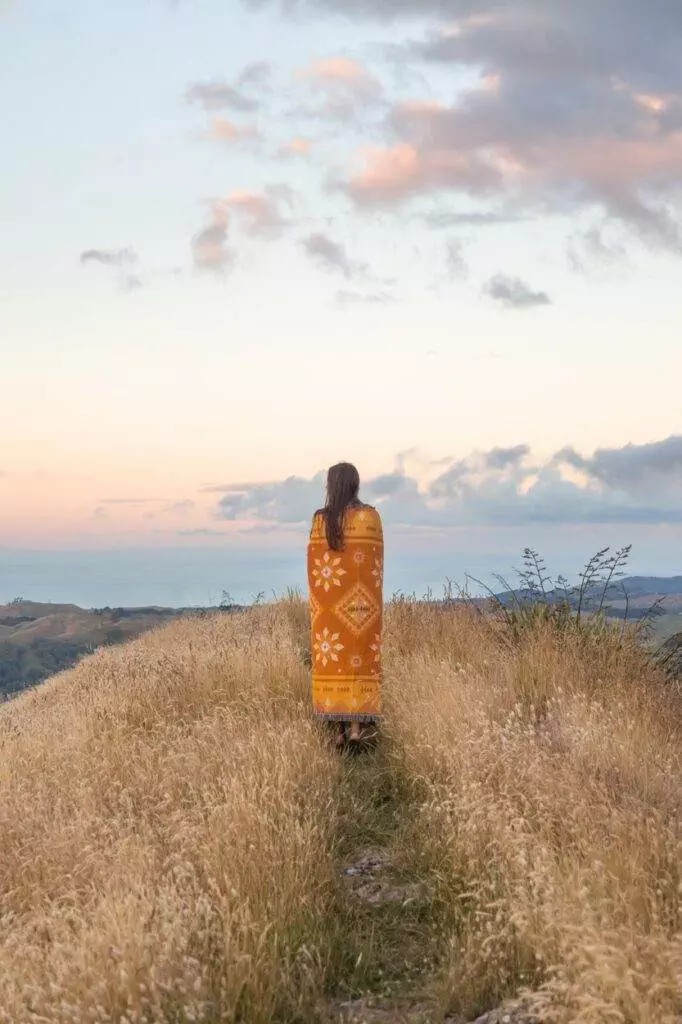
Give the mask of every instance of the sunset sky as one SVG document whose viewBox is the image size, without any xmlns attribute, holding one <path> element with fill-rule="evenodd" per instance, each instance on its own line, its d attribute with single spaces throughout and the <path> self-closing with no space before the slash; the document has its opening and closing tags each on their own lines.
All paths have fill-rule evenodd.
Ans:
<svg viewBox="0 0 682 1024">
<path fill-rule="evenodd" d="M 568 530 L 659 539 L 650 551 L 682 551 L 682 230 L 682 5 L 656 0 L 306 0 L 291 4 L 234 0 L 69 0 L 0 0 L 0 224 L 0 546 L 27 550 L 223 544 L 292 546 L 322 495 L 321 470 L 337 459 L 355 460 L 388 524 L 407 547 L 425 536 L 466 547 L 476 531 L 516 528 L 529 538 L 553 528 L 557 548 Z"/>
</svg>

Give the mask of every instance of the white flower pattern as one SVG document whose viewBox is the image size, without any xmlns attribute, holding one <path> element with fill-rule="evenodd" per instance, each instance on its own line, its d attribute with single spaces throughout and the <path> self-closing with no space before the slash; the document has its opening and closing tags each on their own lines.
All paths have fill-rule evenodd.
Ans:
<svg viewBox="0 0 682 1024">
<path fill-rule="evenodd" d="M 383 578 L 383 563 L 381 559 L 375 558 L 374 561 L 374 567 L 372 570 L 372 576 L 374 577 L 375 585 L 378 589 L 382 586 Z"/>
<path fill-rule="evenodd" d="M 346 571 L 341 566 L 341 557 L 332 558 L 327 550 L 322 559 L 315 559 L 315 567 L 312 574 L 315 579 L 315 587 L 322 587 L 327 593 L 332 586 L 341 587 L 341 577 L 346 576 Z"/>
<path fill-rule="evenodd" d="M 330 662 L 339 662 L 338 653 L 344 649 L 344 645 L 339 642 L 340 633 L 330 633 L 326 626 L 321 632 L 315 634 L 316 641 L 314 645 L 316 660 L 320 662 L 324 668 Z"/>
</svg>

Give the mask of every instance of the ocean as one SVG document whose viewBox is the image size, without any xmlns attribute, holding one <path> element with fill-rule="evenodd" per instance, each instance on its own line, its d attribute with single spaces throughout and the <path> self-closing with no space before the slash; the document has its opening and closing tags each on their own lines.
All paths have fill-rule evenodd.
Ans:
<svg viewBox="0 0 682 1024">
<path fill-rule="evenodd" d="M 248 604 L 261 594 L 266 600 L 284 594 L 288 588 L 306 589 L 305 543 L 300 548 L 272 549 L 196 546 L 79 551 L 31 551 L 0 547 L 0 604 L 17 597 L 41 602 L 72 603 L 88 608 L 157 605 L 172 607 L 216 606 L 227 593 L 234 603 Z M 399 537 L 387 537 L 385 592 L 387 598 L 396 593 L 423 595 L 428 591 L 440 595 L 447 580 L 464 584 L 468 573 L 499 589 L 494 577 L 497 572 L 514 581 L 513 567 L 520 564 L 523 544 L 533 542 L 546 556 L 550 575 L 564 574 L 573 581 L 587 558 L 610 540 L 614 548 L 631 539 L 636 540 L 628 574 L 671 575 L 682 573 L 682 533 L 641 529 L 634 532 L 630 526 L 625 537 L 614 537 L 612 530 L 588 531 L 535 530 L 535 537 L 528 538 L 525 530 L 480 531 L 440 549 L 436 543 L 422 544 L 422 551 L 409 550 Z M 481 591 L 472 583 L 471 593 Z"/>
<path fill-rule="evenodd" d="M 306 583 L 304 553 L 297 551 L 242 552 L 224 548 L 180 548 L 76 551 L 26 551 L 0 548 L 0 604 L 18 597 L 39 602 L 72 603 L 87 608 L 157 605 L 173 607 L 218 605 L 226 593 L 234 603 L 250 603 L 260 595 L 267 599 L 283 595 L 289 587 L 304 590 Z M 464 555 L 402 555 L 388 561 L 385 587 L 387 596 L 398 592 L 424 594 L 430 589 L 440 594 L 447 577 L 462 580 L 467 571 L 488 576 L 500 566 L 494 555 L 467 561 Z"/>
</svg>

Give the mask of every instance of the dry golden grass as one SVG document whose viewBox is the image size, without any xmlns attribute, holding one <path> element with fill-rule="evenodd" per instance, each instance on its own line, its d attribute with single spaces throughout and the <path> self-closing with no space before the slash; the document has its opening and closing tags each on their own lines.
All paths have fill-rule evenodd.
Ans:
<svg viewBox="0 0 682 1024">
<path fill-rule="evenodd" d="M 588 1024 L 674 1024 L 682 1013 L 682 862 L 680 728 L 679 704 L 652 674 L 637 646 L 605 635 L 598 642 L 550 629 L 534 631 L 520 648 L 508 647 L 499 628 L 468 613 L 445 614 L 407 603 L 392 609 L 388 638 L 391 757 L 414 809 L 414 832 L 406 844 L 436 888 L 436 913 L 444 930 L 444 966 L 438 981 L 445 1006 L 472 1015 L 527 989 L 543 1020 Z"/>
<path fill-rule="evenodd" d="M 246 616 L 177 623 L 129 646 L 99 653 L 78 668 L 2 709 L 0 724 L 0 1018 L 3 1024 L 30 1022 L 270 1020 L 308 1014 L 324 985 L 334 947 L 329 921 L 335 897 L 332 850 L 337 766 L 307 717 L 308 676 L 292 639 L 292 614 L 284 606 Z"/>
<path fill-rule="evenodd" d="M 470 1016 L 528 989 L 547 1022 L 586 1024 L 674 1024 L 682 1013 L 680 708 L 652 674 L 636 646 L 601 638 L 597 644 L 542 628 L 512 648 L 500 627 L 463 612 L 443 612 L 405 601 L 389 608 L 386 630 L 386 735 L 375 765 L 383 777 L 372 792 L 373 761 L 366 761 L 363 776 L 333 754 L 309 717 L 306 610 L 294 600 L 238 616 L 181 621 L 122 648 L 109 649 L 0 710 L 0 1023 L 13 1024 L 317 1021 L 324 998 L 355 991 L 358 953 L 373 925 L 368 911 L 356 919 L 340 902 L 337 858 L 363 833 L 389 836 L 401 869 L 425 881 L 423 906 L 410 909 L 413 947 L 420 927 L 433 962 L 430 990 L 434 1005 Z M 370 940 L 381 956 L 401 958 L 399 908 L 386 933 Z M 390 792 L 397 804 L 387 812 L 382 793 Z"/>
</svg>

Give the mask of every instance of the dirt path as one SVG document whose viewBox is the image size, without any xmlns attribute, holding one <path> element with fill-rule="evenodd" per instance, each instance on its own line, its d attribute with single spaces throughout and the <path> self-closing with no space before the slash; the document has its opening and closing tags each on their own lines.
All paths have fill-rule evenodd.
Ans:
<svg viewBox="0 0 682 1024">
<path fill-rule="evenodd" d="M 350 965 L 343 989 L 322 1008 L 320 1018 L 326 1024 L 471 1024 L 462 1017 L 447 1016 L 443 986 L 439 984 L 438 957 L 443 944 L 428 879 L 416 876 L 406 861 L 407 805 L 396 789 L 397 784 L 380 748 L 353 756 L 343 755 L 344 810 L 341 825 L 344 838 L 339 854 L 338 872 L 343 898 Z M 534 1024 L 527 1015 L 496 1010 L 477 1018 L 474 1024 Z"/>
<path fill-rule="evenodd" d="M 395 790 L 395 783 L 379 750 L 366 751 L 356 756 L 343 755 L 344 810 L 342 825 L 344 840 L 340 853 L 338 872 L 345 906 L 349 943 L 353 950 L 354 964 L 344 992 L 328 1004 L 327 1013 L 329 1024 L 370 1024 L 387 1021 L 424 1023 L 438 1020 L 422 991 L 424 978 L 430 976 L 433 967 L 425 940 L 425 906 L 428 896 L 424 883 L 406 873 L 401 862 L 400 842 L 404 827 L 403 808 Z"/>
</svg>

